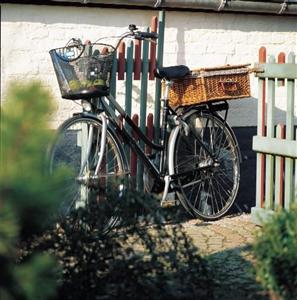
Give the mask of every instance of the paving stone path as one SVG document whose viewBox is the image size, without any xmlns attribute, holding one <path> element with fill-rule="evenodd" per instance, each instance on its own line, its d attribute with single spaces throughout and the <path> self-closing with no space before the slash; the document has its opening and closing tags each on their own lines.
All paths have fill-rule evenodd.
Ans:
<svg viewBox="0 0 297 300">
<path fill-rule="evenodd" d="M 259 228 L 252 223 L 249 214 L 242 214 L 244 215 L 226 217 L 218 221 L 212 222 L 205 222 L 197 220 L 192 220 L 188 221 L 183 224 L 187 232 L 193 239 L 194 243 L 199 249 L 201 254 L 208 257 L 215 275 L 217 284 L 214 292 L 215 299 L 226 300 L 230 300 L 234 299 L 239 300 L 249 299 L 256 300 L 265 300 L 269 299 L 266 292 L 262 290 L 255 280 L 255 277 L 252 272 L 254 260 L 250 250 L 250 246 L 254 239 L 254 234 Z"/>
</svg>

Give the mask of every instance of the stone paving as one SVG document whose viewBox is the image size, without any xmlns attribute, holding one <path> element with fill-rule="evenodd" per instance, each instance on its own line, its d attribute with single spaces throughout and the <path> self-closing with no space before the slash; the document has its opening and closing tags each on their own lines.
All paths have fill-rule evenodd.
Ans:
<svg viewBox="0 0 297 300">
<path fill-rule="evenodd" d="M 254 260 L 250 250 L 250 246 L 254 239 L 254 234 L 259 228 L 252 223 L 249 214 L 241 214 L 243 215 L 226 217 L 214 222 L 205 222 L 198 220 L 190 220 L 184 223 L 183 225 L 188 233 L 193 239 L 194 243 L 199 249 L 201 254 L 207 257 L 210 262 L 216 278 L 215 299 L 227 300 L 232 299 L 240 300 L 247 299 L 263 300 L 269 299 L 266 294 L 257 283 L 252 272 L 252 268 Z"/>
</svg>

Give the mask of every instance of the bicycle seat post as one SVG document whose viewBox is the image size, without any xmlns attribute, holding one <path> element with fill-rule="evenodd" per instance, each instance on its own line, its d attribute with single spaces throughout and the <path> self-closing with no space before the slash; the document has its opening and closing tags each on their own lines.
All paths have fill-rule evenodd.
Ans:
<svg viewBox="0 0 297 300">
<path fill-rule="evenodd" d="M 165 87 L 164 96 L 161 100 L 163 101 L 162 120 L 161 133 L 161 145 L 164 147 L 161 155 L 160 164 L 160 168 L 161 176 L 165 176 L 165 167 L 167 148 L 167 125 L 168 121 L 169 105 L 169 92 L 171 84 L 171 81 L 167 79 L 163 79 L 165 82 Z"/>
</svg>

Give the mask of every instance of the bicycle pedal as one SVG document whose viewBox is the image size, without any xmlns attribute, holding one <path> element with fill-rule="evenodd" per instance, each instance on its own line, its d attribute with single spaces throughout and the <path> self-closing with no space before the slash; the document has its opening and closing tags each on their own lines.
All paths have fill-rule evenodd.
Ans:
<svg viewBox="0 0 297 300">
<path fill-rule="evenodd" d="M 166 199 L 161 201 L 161 207 L 165 208 L 169 207 L 178 206 L 180 204 L 179 200 L 176 199 L 176 195 L 173 191 L 172 193 L 168 193 Z"/>
</svg>

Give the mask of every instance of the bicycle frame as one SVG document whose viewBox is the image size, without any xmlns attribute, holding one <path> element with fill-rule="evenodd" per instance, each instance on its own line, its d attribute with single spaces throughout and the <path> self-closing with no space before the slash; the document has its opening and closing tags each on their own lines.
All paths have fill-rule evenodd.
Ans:
<svg viewBox="0 0 297 300">
<path fill-rule="evenodd" d="M 183 127 L 183 118 L 178 116 L 176 112 L 170 109 L 168 103 L 168 91 L 165 90 L 163 112 L 162 110 L 161 144 L 156 144 L 150 141 L 140 129 L 132 120 L 120 105 L 119 105 L 114 97 L 110 95 L 106 97 L 99 98 L 99 104 L 100 110 L 99 118 L 104 123 L 102 119 L 107 118 L 101 113 L 105 112 L 109 121 L 114 127 L 119 134 L 132 150 L 134 150 L 140 158 L 146 168 L 148 168 L 156 182 L 156 189 L 163 188 L 164 184 L 169 185 L 172 180 L 175 180 L 181 176 L 185 176 L 189 172 L 198 171 L 209 167 L 209 165 L 201 165 L 195 169 L 181 174 L 175 174 L 166 179 L 166 159 L 168 143 L 167 142 L 167 132 L 168 118 L 169 114 L 174 116 L 178 119 L 176 123 L 177 128 L 179 123 Z M 149 159 L 140 145 L 126 128 L 122 126 L 122 122 L 115 112 L 119 112 L 119 116 L 127 123 L 135 134 L 148 146 L 160 153 L 160 164 L 158 169 L 153 161 Z M 227 117 L 228 105 L 226 102 L 214 105 L 195 106 L 194 110 L 202 111 L 206 109 L 210 112 L 214 114 L 218 111 L 224 110 L 226 111 L 224 121 Z M 198 142 L 213 159 L 213 155 L 210 149 L 192 132 Z M 167 82 L 167 88 L 168 90 L 171 82 Z M 191 131 L 191 128 L 186 129 Z"/>
<path fill-rule="evenodd" d="M 164 164 L 160 164 L 159 170 L 154 163 L 148 158 L 144 151 L 139 144 L 126 129 L 123 127 L 119 117 L 115 115 L 115 110 L 119 112 L 120 115 L 145 144 L 155 150 L 160 152 L 161 157 L 166 155 L 164 145 L 152 143 L 142 132 L 138 126 L 134 124 L 134 123 L 130 117 L 116 101 L 114 97 L 111 95 L 105 98 L 104 97 L 100 98 L 100 103 L 102 107 L 102 111 L 104 111 L 108 117 L 109 122 L 111 122 L 115 128 L 117 132 L 119 132 L 121 136 L 131 149 L 135 151 L 141 160 L 144 164 L 150 171 L 152 175 L 157 182 L 157 186 L 163 186 L 163 180 L 161 174 L 163 174 L 165 166 Z M 110 103 L 109 105 L 106 100 L 107 98 Z M 162 127 L 167 126 L 167 124 L 163 124 Z M 114 110 L 110 107 L 112 106 L 116 109 Z"/>
</svg>

